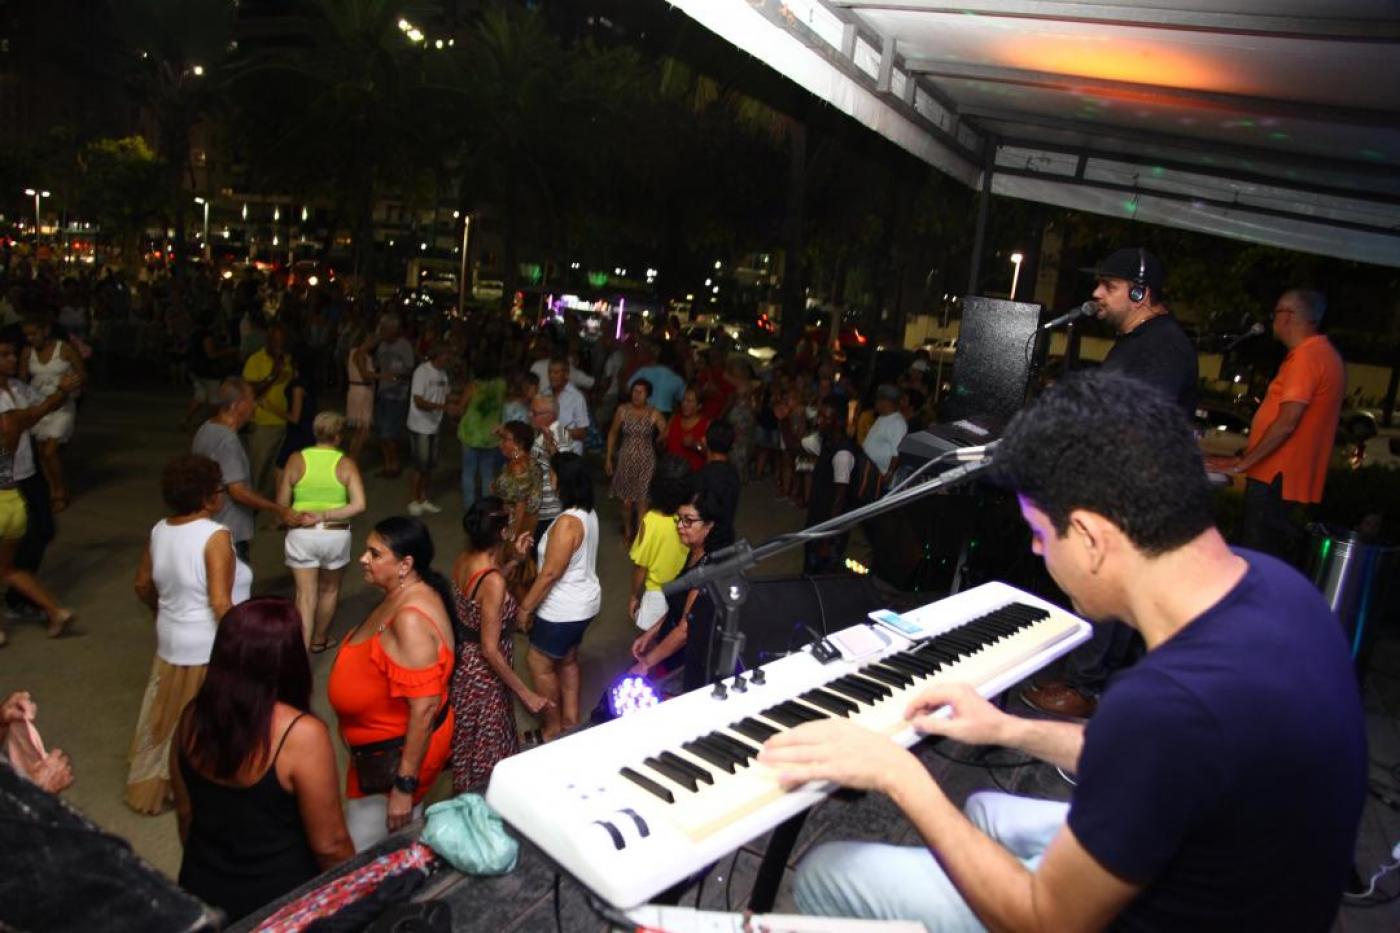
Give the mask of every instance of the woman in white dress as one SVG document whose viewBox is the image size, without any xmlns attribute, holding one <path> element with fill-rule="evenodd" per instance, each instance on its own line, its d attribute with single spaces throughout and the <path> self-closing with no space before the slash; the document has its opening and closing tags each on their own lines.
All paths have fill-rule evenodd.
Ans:
<svg viewBox="0 0 1400 933">
<path fill-rule="evenodd" d="M 20 377 L 28 381 L 39 394 L 46 397 L 55 393 L 63 376 L 71 372 L 86 381 L 85 367 L 80 355 L 69 342 L 55 338 L 51 321 L 45 317 L 28 319 L 22 327 L 30 347 L 21 357 Z M 64 511 L 70 498 L 63 477 L 59 447 L 68 442 L 74 431 L 77 404 L 70 398 L 63 406 L 45 416 L 30 431 L 45 478 L 49 485 L 53 511 Z"/>
<path fill-rule="evenodd" d="M 230 530 L 211 518 L 220 508 L 224 494 L 221 470 L 212 459 L 187 453 L 168 462 L 161 476 L 161 490 L 171 515 L 154 525 L 133 583 L 136 596 L 155 613 L 157 647 L 129 754 L 130 767 L 124 799 L 133 810 L 148 815 L 160 814 L 173 799 L 170 772 L 170 743 L 181 714 L 203 684 L 219 622 L 231 607 L 249 598 L 253 572 L 235 554 Z"/>
<path fill-rule="evenodd" d="M 348 454 L 352 461 L 357 461 L 371 428 L 375 384 L 377 377 L 373 364 L 373 351 L 379 340 L 377 331 L 371 328 L 351 351 L 347 359 L 347 375 L 346 426 L 351 429 L 351 434 Z"/>
</svg>

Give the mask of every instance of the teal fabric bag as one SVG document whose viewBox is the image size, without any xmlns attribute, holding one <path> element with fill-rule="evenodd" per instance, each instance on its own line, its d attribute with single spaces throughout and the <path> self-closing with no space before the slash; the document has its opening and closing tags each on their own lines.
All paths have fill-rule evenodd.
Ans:
<svg viewBox="0 0 1400 933">
<path fill-rule="evenodd" d="M 518 842 L 506 832 L 499 816 L 478 793 L 466 793 L 430 806 L 425 813 L 427 824 L 419 839 L 461 873 L 474 875 L 498 875 L 507 873 L 514 869 L 518 855 Z"/>
</svg>

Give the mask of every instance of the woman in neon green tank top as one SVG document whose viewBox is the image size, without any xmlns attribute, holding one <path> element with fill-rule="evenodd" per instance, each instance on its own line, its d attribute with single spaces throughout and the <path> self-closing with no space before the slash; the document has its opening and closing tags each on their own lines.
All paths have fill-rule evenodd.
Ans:
<svg viewBox="0 0 1400 933">
<path fill-rule="evenodd" d="M 302 515 L 302 525 L 288 530 L 285 545 L 286 564 L 291 569 L 296 587 L 296 606 L 301 615 L 304 634 L 310 651 L 317 654 L 329 647 L 328 631 L 336 610 L 345 567 L 350 563 L 351 533 L 350 519 L 364 511 L 366 502 L 362 479 L 356 463 L 339 449 L 346 419 L 339 412 L 323 411 L 313 421 L 315 444 L 289 456 L 276 497 L 280 505 L 289 506 Z"/>
</svg>

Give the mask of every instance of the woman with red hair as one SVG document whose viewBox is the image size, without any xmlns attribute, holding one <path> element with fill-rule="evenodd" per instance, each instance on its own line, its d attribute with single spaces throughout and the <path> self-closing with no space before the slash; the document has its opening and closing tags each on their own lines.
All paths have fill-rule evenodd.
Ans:
<svg viewBox="0 0 1400 933">
<path fill-rule="evenodd" d="M 170 768 L 183 855 L 178 881 L 185 890 L 224 910 L 234 922 L 352 856 L 354 851 L 341 808 L 334 753 L 328 727 L 309 710 L 312 678 L 299 614 L 291 600 L 260 596 L 230 608 L 219 624 L 203 685 L 180 719 L 172 746 Z"/>
</svg>

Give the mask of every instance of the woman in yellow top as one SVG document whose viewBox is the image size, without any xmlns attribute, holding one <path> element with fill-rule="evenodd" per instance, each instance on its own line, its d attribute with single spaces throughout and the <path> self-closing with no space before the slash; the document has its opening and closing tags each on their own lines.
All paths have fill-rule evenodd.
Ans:
<svg viewBox="0 0 1400 933">
<path fill-rule="evenodd" d="M 276 502 L 308 516 L 310 524 L 288 530 L 285 542 L 285 560 L 295 579 L 297 608 L 301 616 L 304 633 L 310 652 L 319 654 L 329 646 L 328 631 L 335 614 L 344 570 L 350 561 L 351 541 L 351 518 L 365 511 L 366 501 L 362 479 L 356 463 L 339 449 L 346 418 L 338 412 L 323 411 L 312 421 L 315 444 L 291 455 L 282 474 Z"/>
<path fill-rule="evenodd" d="M 649 489 L 650 508 L 643 517 L 629 553 L 633 568 L 628 612 L 638 628 L 646 631 L 667 614 L 667 604 L 661 588 L 677 576 L 688 558 L 689 550 L 680 540 L 674 519 L 677 509 L 691 496 L 693 480 L 689 464 L 679 456 L 667 455 L 659 459 Z"/>
</svg>

